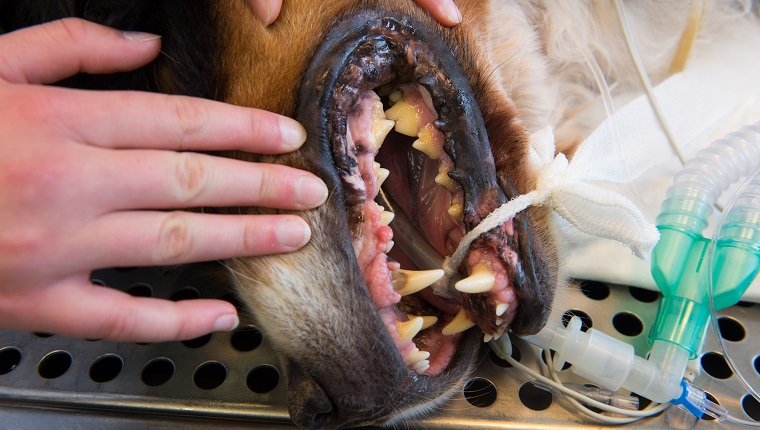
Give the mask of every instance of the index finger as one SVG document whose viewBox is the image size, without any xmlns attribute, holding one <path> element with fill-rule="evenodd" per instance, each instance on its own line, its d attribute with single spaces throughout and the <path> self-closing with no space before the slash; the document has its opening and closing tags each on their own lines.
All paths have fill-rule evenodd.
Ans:
<svg viewBox="0 0 760 430">
<path fill-rule="evenodd" d="M 131 91 L 112 91 L 104 92 L 46 87 L 37 87 L 37 91 L 49 92 L 40 99 L 47 105 L 47 117 L 55 120 L 60 128 L 72 139 L 95 146 L 122 149 L 138 148 L 145 149 L 192 150 L 202 151 L 215 150 L 239 150 L 264 154 L 273 154 L 291 151 L 300 147 L 306 140 L 306 133 L 303 127 L 293 119 L 262 110 L 191 97 Z"/>
</svg>

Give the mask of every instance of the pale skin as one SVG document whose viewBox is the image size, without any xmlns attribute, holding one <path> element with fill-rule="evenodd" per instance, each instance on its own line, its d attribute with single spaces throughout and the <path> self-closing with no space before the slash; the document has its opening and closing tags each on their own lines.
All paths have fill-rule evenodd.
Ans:
<svg viewBox="0 0 760 430">
<path fill-rule="evenodd" d="M 80 72 L 107 73 L 132 70 L 153 61 L 160 49 L 160 36 L 142 33 L 125 33 L 77 19 L 64 19 L 0 36 L 0 227 L 0 328 L 54 333 L 76 337 L 148 342 L 189 339 L 214 331 L 233 330 L 239 322 L 235 307 L 222 300 L 192 300 L 176 302 L 154 298 L 141 298 L 91 284 L 89 275 L 94 268 L 167 265 L 294 251 L 309 242 L 310 227 L 296 215 L 219 215 L 188 212 L 186 208 L 252 206 L 300 210 L 316 207 L 325 201 L 328 192 L 323 182 L 310 173 L 283 166 L 246 162 L 200 154 L 194 151 L 240 150 L 260 154 L 278 154 L 295 150 L 307 140 L 304 129 L 295 121 L 269 112 L 187 97 L 121 91 L 97 92 L 44 86 Z M 443 25 L 454 25 L 462 20 L 452 1 L 416 0 Z M 254 15 L 267 25 L 278 17 L 283 0 L 248 0 Z"/>
</svg>

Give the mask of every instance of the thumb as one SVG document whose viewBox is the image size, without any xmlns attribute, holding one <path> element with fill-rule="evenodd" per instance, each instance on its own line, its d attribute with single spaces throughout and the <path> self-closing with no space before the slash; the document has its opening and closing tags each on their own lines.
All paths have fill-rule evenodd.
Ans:
<svg viewBox="0 0 760 430">
<path fill-rule="evenodd" d="M 4 60 L 0 62 L 0 78 L 15 83 L 52 83 L 80 72 L 95 73 L 110 73 L 131 70 L 146 64 L 156 56 L 160 49 L 160 36 L 147 33 L 124 32 L 76 18 L 67 18 L 19 30 L 0 36 L 0 54 Z"/>
</svg>

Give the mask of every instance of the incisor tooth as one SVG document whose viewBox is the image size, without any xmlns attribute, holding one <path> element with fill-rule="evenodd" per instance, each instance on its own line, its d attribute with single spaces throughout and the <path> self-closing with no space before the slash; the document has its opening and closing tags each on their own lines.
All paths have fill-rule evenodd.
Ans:
<svg viewBox="0 0 760 430">
<path fill-rule="evenodd" d="M 444 273 L 443 269 L 438 269 L 418 271 L 400 269 L 392 273 L 397 274 L 398 278 L 394 277 L 394 285 L 398 294 L 405 296 L 415 293 L 423 289 L 437 281 L 443 277 Z"/>
<path fill-rule="evenodd" d="M 414 365 L 414 371 L 419 374 L 424 372 L 430 367 L 429 360 L 422 360 L 420 361 Z"/>
<path fill-rule="evenodd" d="M 409 366 L 414 364 L 422 360 L 426 360 L 430 357 L 430 353 L 426 351 L 421 351 L 418 349 L 416 347 L 414 351 L 408 353 L 404 359 L 405 364 Z"/>
<path fill-rule="evenodd" d="M 505 313 L 508 308 L 508 305 L 505 303 L 499 303 L 496 307 L 496 316 L 500 317 L 501 316 Z"/>
<path fill-rule="evenodd" d="M 440 159 L 442 155 L 442 149 L 436 145 L 430 126 L 427 126 L 420 130 L 418 139 L 412 144 L 412 147 L 426 154 L 430 158 L 434 160 Z"/>
<path fill-rule="evenodd" d="M 401 322 L 397 322 L 396 325 L 401 341 L 410 341 L 422 330 L 424 322 L 421 317 L 414 317 L 407 321 Z"/>
<path fill-rule="evenodd" d="M 469 319 L 464 309 L 460 309 L 459 313 L 455 316 L 453 320 L 442 329 L 442 334 L 447 336 L 456 334 L 464 331 L 474 326 L 476 324 Z"/>
<path fill-rule="evenodd" d="M 389 253 L 395 244 L 396 243 L 392 240 L 387 243 L 385 251 L 386 254 Z"/>
<path fill-rule="evenodd" d="M 392 212 L 383 210 L 381 213 L 381 221 L 382 225 L 386 226 L 390 224 L 393 220 L 395 216 L 396 215 Z"/>
<path fill-rule="evenodd" d="M 404 100 L 401 99 L 385 112 L 386 118 L 395 121 L 395 130 L 400 133 L 412 137 L 416 137 L 419 129 L 420 116 L 420 112 Z"/>
<path fill-rule="evenodd" d="M 447 211 L 450 216 L 455 219 L 460 220 L 463 218 L 463 209 L 462 204 L 457 202 L 453 202 Z"/>
<path fill-rule="evenodd" d="M 381 187 L 383 183 L 389 176 L 390 171 L 387 169 L 383 168 L 379 168 L 376 170 L 377 182 L 377 187 Z"/>
<path fill-rule="evenodd" d="M 395 124 L 394 121 L 386 119 L 376 119 L 373 123 L 373 135 L 375 139 L 376 144 L 376 148 L 380 148 L 391 129 L 393 129 Z M 380 112 L 382 113 L 382 109 Z"/>
<path fill-rule="evenodd" d="M 463 279 L 455 283 L 455 289 L 461 292 L 470 294 L 483 293 L 490 291 L 494 287 L 496 278 L 494 273 L 490 268 L 488 264 L 480 262 L 475 265 L 469 277 Z"/>
</svg>

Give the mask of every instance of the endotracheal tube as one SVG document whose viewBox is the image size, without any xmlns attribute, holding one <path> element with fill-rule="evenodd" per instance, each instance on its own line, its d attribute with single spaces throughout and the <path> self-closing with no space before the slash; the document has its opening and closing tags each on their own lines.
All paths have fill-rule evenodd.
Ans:
<svg viewBox="0 0 760 430">
<path fill-rule="evenodd" d="M 657 403 L 677 405 L 699 417 L 706 413 L 720 420 L 739 421 L 728 415 L 725 409 L 706 399 L 705 393 L 684 380 L 687 363 L 699 353 L 711 316 L 711 301 L 715 311 L 736 304 L 754 279 L 760 267 L 760 177 L 754 178 L 723 216 L 722 226 L 713 240 L 704 237 L 703 232 L 718 197 L 733 183 L 751 174 L 760 164 L 760 122 L 729 135 L 699 152 L 674 179 L 656 223 L 661 237 L 652 254 L 652 274 L 663 295 L 653 327 L 649 335 L 651 349 L 647 359 L 636 356 L 632 346 L 592 328 L 583 333 L 580 319 L 574 316 L 566 327 L 551 324 L 536 335 L 522 338 L 543 349 L 556 351 L 555 370 L 560 370 L 565 361 L 571 363 L 573 372 L 594 384 L 613 391 L 625 388 Z M 623 423 L 645 416 L 643 411 L 614 410 L 632 417 L 604 421 Z M 492 347 L 500 356 L 508 355 L 509 339 L 505 337 Z M 600 405 L 585 398 L 584 403 L 596 407 Z"/>
</svg>

